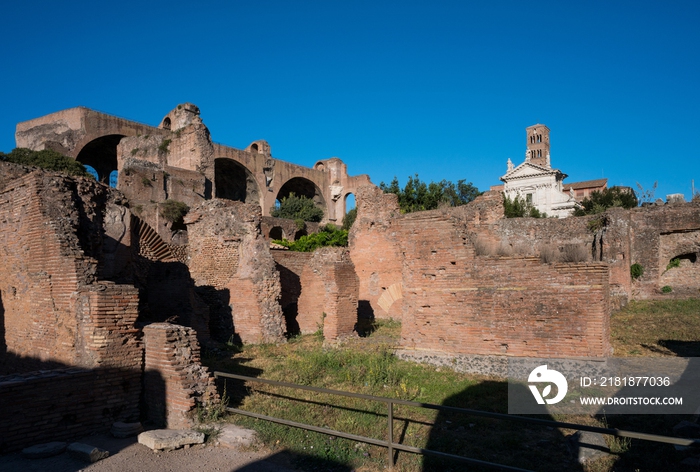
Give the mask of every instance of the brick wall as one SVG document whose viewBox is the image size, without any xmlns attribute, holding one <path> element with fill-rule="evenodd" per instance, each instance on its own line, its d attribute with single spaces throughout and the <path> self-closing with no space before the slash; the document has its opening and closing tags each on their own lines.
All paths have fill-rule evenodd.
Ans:
<svg viewBox="0 0 700 472">
<path fill-rule="evenodd" d="M 130 370 L 109 368 L 89 369 L 74 367 L 0 377 L 0 452 L 6 452 L 20 449 L 27 446 L 52 441 L 70 441 L 98 431 L 106 431 L 116 421 L 134 422 L 139 420 L 139 402 L 141 391 L 141 370 Z"/>
<path fill-rule="evenodd" d="M 275 342 L 284 339 L 285 325 L 279 301 L 281 294 L 279 276 L 267 243 L 260 232 L 261 211 L 258 205 L 215 199 L 193 208 L 186 218 L 189 236 L 188 255 L 188 266 L 196 286 L 212 290 L 225 309 L 210 314 L 213 320 L 217 316 L 230 316 L 235 336 L 243 342 Z M 212 329 L 212 337 L 217 338 L 216 330 Z"/>
<path fill-rule="evenodd" d="M 302 290 L 298 300 L 298 314 L 297 321 L 302 333 L 312 333 L 322 327 L 325 340 L 333 340 L 353 334 L 357 320 L 359 282 L 353 263 L 346 248 L 318 248 L 302 270 L 301 279 Z"/>
<path fill-rule="evenodd" d="M 526 257 L 511 258 L 476 256 L 466 227 L 456 224 L 449 212 L 434 211 L 409 214 L 399 219 L 401 249 L 405 256 L 403 270 L 403 303 L 402 348 L 440 351 L 458 354 L 502 354 L 518 356 L 587 356 L 598 357 L 610 354 L 609 335 L 609 294 L 608 267 L 604 264 L 543 264 L 538 258 Z"/>
<path fill-rule="evenodd" d="M 383 193 L 380 189 L 374 186 L 363 186 L 358 189 L 356 196 L 357 217 L 350 231 L 349 238 L 350 255 L 359 279 L 359 315 L 368 318 L 388 318 L 401 319 L 401 307 L 400 296 L 402 256 L 399 251 L 399 245 L 396 235 L 395 219 L 400 213 L 396 195 Z"/>
<path fill-rule="evenodd" d="M 148 419 L 159 425 L 172 429 L 186 429 L 193 426 L 197 407 L 206 408 L 216 403 L 218 399 L 213 378 L 200 362 L 200 347 L 197 341 L 196 332 L 191 328 L 165 323 L 155 323 L 144 327 L 145 359 L 144 394 L 146 413 Z"/>
</svg>

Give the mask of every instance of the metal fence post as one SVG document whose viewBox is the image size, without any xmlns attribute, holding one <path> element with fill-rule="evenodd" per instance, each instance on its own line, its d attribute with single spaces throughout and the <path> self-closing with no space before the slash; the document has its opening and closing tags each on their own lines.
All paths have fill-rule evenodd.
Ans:
<svg viewBox="0 0 700 472">
<path fill-rule="evenodd" d="M 388 402 L 388 444 L 389 464 L 392 468 L 395 465 L 394 460 L 393 435 L 393 403 L 390 399 Z"/>
</svg>

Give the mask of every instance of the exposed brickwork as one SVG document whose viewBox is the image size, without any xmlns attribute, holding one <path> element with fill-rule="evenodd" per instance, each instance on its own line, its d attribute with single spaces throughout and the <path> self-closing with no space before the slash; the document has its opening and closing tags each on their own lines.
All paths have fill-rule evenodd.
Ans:
<svg viewBox="0 0 700 472">
<path fill-rule="evenodd" d="M 268 240 L 277 239 L 286 239 L 290 241 L 294 241 L 304 235 L 318 232 L 320 224 L 311 222 L 305 222 L 305 227 L 300 230 L 294 220 L 283 218 L 279 218 L 263 216 L 261 223 L 261 232 Z"/>
<path fill-rule="evenodd" d="M 402 258 L 400 253 L 396 234 L 395 219 L 400 213 L 396 195 L 383 193 L 380 189 L 374 186 L 363 186 L 358 189 L 356 197 L 357 217 L 349 235 L 350 256 L 354 264 L 359 280 L 359 304 L 360 316 L 368 317 L 401 319 L 401 303 L 392 297 L 388 297 L 387 302 L 380 305 L 379 300 L 392 286 L 400 286 Z"/>
<path fill-rule="evenodd" d="M 0 452 L 17 450 L 30 445 L 59 440 L 70 441 L 97 431 L 107 431 L 115 421 L 133 422 L 139 420 L 139 403 L 141 391 L 141 369 L 129 370 L 109 368 L 89 369 L 76 367 L 0 377 Z"/>
<path fill-rule="evenodd" d="M 347 250 L 340 248 L 327 248 L 318 248 L 302 271 L 301 280 L 302 291 L 298 301 L 298 315 L 297 320 L 302 333 L 314 332 L 322 326 L 325 340 L 334 340 L 353 333 L 357 319 L 357 300 L 359 289 L 359 281 Z"/>
<path fill-rule="evenodd" d="M 228 306 L 236 335 L 244 342 L 274 342 L 284 339 L 285 326 L 279 301 L 281 293 L 279 277 L 267 243 L 260 233 L 261 210 L 255 205 L 223 200 L 212 200 L 192 209 L 187 217 L 189 240 L 189 268 L 196 285 L 200 287 L 209 287 L 218 292 L 224 306 Z"/>
<path fill-rule="evenodd" d="M 194 329 L 166 323 L 154 323 L 143 328 L 146 351 L 145 358 L 145 367 L 144 394 L 148 419 L 158 424 L 171 429 L 187 429 L 194 425 L 194 415 L 197 407 L 207 408 L 218 401 L 213 377 L 200 362 L 200 349 Z"/>
<path fill-rule="evenodd" d="M 406 215 L 398 220 L 401 231 L 401 249 L 405 256 L 403 270 L 403 305 L 402 346 L 409 349 L 422 349 L 465 354 L 503 354 L 519 356 L 589 356 L 598 357 L 610 354 L 609 331 L 608 267 L 603 264 L 544 264 L 537 258 L 515 258 L 477 257 L 465 227 L 456 224 L 449 212 L 434 211 Z"/>
</svg>

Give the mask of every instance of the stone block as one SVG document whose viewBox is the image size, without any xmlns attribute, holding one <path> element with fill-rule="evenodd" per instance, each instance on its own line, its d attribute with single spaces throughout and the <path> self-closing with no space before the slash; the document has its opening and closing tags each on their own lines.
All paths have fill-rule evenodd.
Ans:
<svg viewBox="0 0 700 472">
<path fill-rule="evenodd" d="M 227 448 L 236 449 L 243 447 L 249 447 L 255 442 L 256 436 L 255 431 L 239 427 L 239 426 L 229 424 L 222 427 L 218 441 L 219 445 Z"/>
<path fill-rule="evenodd" d="M 48 443 L 40 444 L 29 447 L 22 450 L 22 456 L 31 459 L 39 459 L 51 457 L 62 453 L 66 450 L 67 444 L 66 442 L 50 442 Z"/>
<path fill-rule="evenodd" d="M 138 442 L 154 450 L 173 450 L 187 445 L 198 444 L 202 444 L 205 439 L 204 433 L 197 432 L 190 430 L 172 430 L 162 429 L 143 432 L 138 437 Z"/>
<path fill-rule="evenodd" d="M 109 451 L 104 450 L 91 445 L 76 442 L 70 444 L 67 449 L 69 454 L 74 458 L 86 462 L 93 463 L 106 458 L 109 456 Z"/>
</svg>

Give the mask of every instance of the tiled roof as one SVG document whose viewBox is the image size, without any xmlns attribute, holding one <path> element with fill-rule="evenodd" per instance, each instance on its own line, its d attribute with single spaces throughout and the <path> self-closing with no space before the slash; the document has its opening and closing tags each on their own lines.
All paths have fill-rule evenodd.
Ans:
<svg viewBox="0 0 700 472">
<path fill-rule="evenodd" d="M 579 189 L 592 188 L 599 188 L 606 187 L 607 183 L 607 179 L 603 178 L 605 179 L 600 179 L 584 181 L 571 183 L 567 183 L 563 184 L 563 188 L 567 191 L 571 188 L 575 190 Z"/>
</svg>

